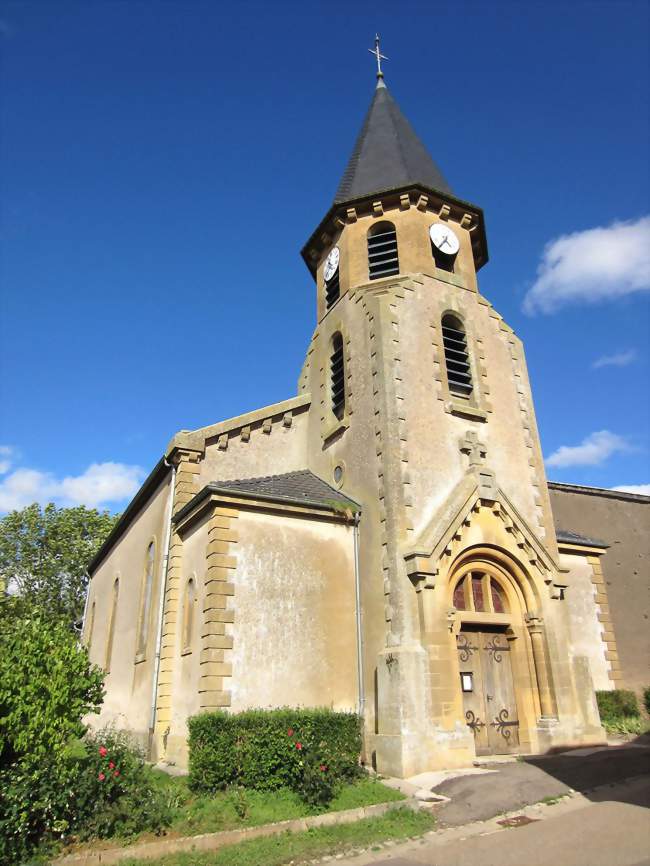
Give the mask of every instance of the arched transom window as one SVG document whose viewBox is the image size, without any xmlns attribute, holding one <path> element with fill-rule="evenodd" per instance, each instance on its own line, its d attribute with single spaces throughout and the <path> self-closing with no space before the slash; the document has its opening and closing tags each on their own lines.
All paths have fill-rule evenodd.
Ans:
<svg viewBox="0 0 650 866">
<path fill-rule="evenodd" d="M 456 610 L 463 611 L 487 612 L 494 613 L 508 613 L 506 595 L 500 583 L 491 575 L 481 570 L 474 570 L 466 573 L 456 584 L 453 594 L 453 605 Z"/>
</svg>

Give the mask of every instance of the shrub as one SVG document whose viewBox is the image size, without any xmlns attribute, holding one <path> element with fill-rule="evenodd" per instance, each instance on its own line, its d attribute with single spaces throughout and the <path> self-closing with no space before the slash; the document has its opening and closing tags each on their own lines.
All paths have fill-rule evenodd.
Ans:
<svg viewBox="0 0 650 866">
<path fill-rule="evenodd" d="M 650 685 L 644 689 L 643 694 L 643 701 L 645 709 L 647 714 L 650 715 Z"/>
<path fill-rule="evenodd" d="M 337 785 L 355 778 L 359 772 L 358 760 L 361 748 L 360 720 L 355 714 L 335 712 L 323 709 L 305 710 L 280 709 L 271 711 L 253 710 L 237 714 L 218 712 L 202 714 L 189 719 L 189 785 L 196 792 L 213 792 L 233 784 L 260 790 L 273 790 L 287 786 L 297 792 L 313 806 L 323 805 L 330 800 Z"/>
<path fill-rule="evenodd" d="M 601 720 L 604 725 L 625 717 L 638 717 L 640 716 L 637 698 L 634 692 L 626 690 L 620 690 L 602 691 L 597 691 L 596 696 Z"/>
<path fill-rule="evenodd" d="M 45 848 L 54 840 L 103 838 L 115 836 L 126 837 L 142 831 L 158 832 L 170 823 L 172 816 L 166 793 L 154 784 L 152 771 L 145 765 L 142 753 L 132 745 L 126 734 L 109 730 L 89 734 L 85 740 L 74 742 L 58 761 L 20 760 L 0 774 L 0 786 L 4 793 L 0 807 L 0 862 L 21 862 L 39 843 Z"/>
</svg>

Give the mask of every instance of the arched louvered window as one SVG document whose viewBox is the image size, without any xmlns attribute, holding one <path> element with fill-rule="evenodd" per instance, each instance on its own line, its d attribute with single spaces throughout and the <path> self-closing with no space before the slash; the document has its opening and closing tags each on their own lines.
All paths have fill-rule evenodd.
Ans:
<svg viewBox="0 0 650 866">
<path fill-rule="evenodd" d="M 115 629 L 119 594 L 119 578 L 116 577 L 113 585 L 112 599 L 108 627 L 105 657 L 105 668 L 106 674 L 110 672 Z"/>
<path fill-rule="evenodd" d="M 152 540 L 148 546 L 145 561 L 142 590 L 139 626 L 138 631 L 137 654 L 142 656 L 145 652 L 148 633 L 151 607 L 155 553 L 155 542 Z"/>
<path fill-rule="evenodd" d="M 331 345 L 332 349 L 330 360 L 331 407 L 334 414 L 338 419 L 342 419 L 345 411 L 345 376 L 344 353 L 343 339 L 341 333 L 337 333 L 333 336 Z"/>
<path fill-rule="evenodd" d="M 368 249 L 369 276 L 370 280 L 397 274 L 399 273 L 398 251 L 396 229 L 392 223 L 383 221 L 370 228 L 367 239 Z"/>
<path fill-rule="evenodd" d="M 339 271 L 338 268 L 330 279 L 325 281 L 325 288 L 326 308 L 328 309 L 337 301 L 340 296 L 340 288 Z"/>
<path fill-rule="evenodd" d="M 469 397 L 473 389 L 466 335 L 463 325 L 457 318 L 451 315 L 445 315 L 442 320 L 443 341 L 449 391 L 454 394 Z"/>
</svg>

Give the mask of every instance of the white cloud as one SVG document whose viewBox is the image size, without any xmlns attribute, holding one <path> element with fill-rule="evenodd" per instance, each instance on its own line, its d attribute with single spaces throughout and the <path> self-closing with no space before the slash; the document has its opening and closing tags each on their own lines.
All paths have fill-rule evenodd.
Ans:
<svg viewBox="0 0 650 866">
<path fill-rule="evenodd" d="M 599 465 L 614 453 L 627 451 L 631 450 L 629 445 L 623 437 L 606 430 L 601 430 L 588 435 L 578 446 L 562 446 L 550 455 L 545 461 L 548 466 L 561 468 L 573 466 L 590 465 Z"/>
<path fill-rule="evenodd" d="M 4 445 L 0 445 L 0 475 L 7 473 L 13 464 L 14 450 L 12 447 Z"/>
<path fill-rule="evenodd" d="M 631 493 L 633 494 L 650 496 L 650 484 L 624 485 L 612 488 L 613 490 L 621 492 Z"/>
<path fill-rule="evenodd" d="M 58 479 L 53 474 L 29 468 L 17 468 L 0 482 L 0 513 L 22 508 L 35 502 L 42 504 L 53 502 L 61 506 L 85 505 L 89 507 L 104 507 L 109 504 L 121 502 L 132 497 L 138 489 L 145 475 L 142 467 L 110 462 L 91 464 L 82 474 Z"/>
<path fill-rule="evenodd" d="M 524 298 L 523 311 L 531 315 L 537 312 L 550 313 L 569 303 L 580 303 L 614 299 L 636 292 L 650 289 L 650 215 L 633 222 L 616 222 L 606 227 L 599 227 L 558 237 L 547 244 L 537 271 L 536 281 Z"/>
<path fill-rule="evenodd" d="M 634 362 L 637 358 L 637 352 L 634 348 L 629 350 L 623 351 L 610 355 L 605 355 L 600 357 L 593 362 L 592 367 L 594 369 L 610 366 L 621 367 L 626 366 Z"/>
</svg>

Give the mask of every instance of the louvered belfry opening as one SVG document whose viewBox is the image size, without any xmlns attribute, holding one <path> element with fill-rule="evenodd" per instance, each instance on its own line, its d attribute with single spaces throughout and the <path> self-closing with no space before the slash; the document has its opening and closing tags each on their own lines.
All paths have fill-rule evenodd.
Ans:
<svg viewBox="0 0 650 866">
<path fill-rule="evenodd" d="M 368 250 L 369 276 L 371 280 L 398 274 L 399 270 L 397 239 L 395 227 L 391 222 L 381 222 L 372 228 L 368 234 Z"/>
<path fill-rule="evenodd" d="M 345 380 L 343 339 L 341 333 L 336 333 L 332 339 L 332 352 L 330 360 L 331 394 L 331 400 L 332 410 L 334 414 L 339 420 L 343 418 L 345 407 Z"/>
<path fill-rule="evenodd" d="M 451 315 L 445 315 L 442 320 L 443 341 L 448 383 L 450 392 L 467 397 L 471 395 L 473 389 L 465 331 L 461 322 Z"/>
<path fill-rule="evenodd" d="M 330 280 L 325 281 L 325 287 L 326 309 L 329 309 L 338 299 L 340 295 L 340 291 L 339 270 L 337 270 Z"/>
</svg>

